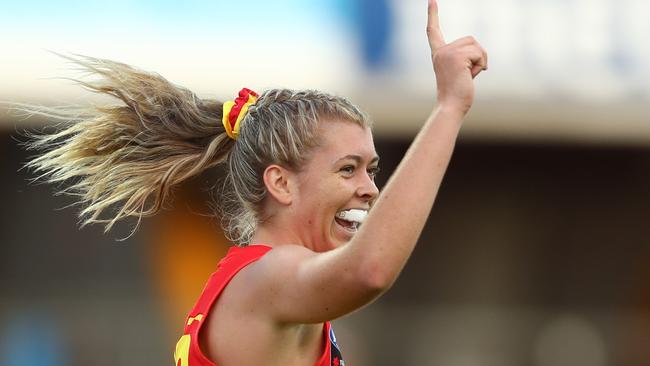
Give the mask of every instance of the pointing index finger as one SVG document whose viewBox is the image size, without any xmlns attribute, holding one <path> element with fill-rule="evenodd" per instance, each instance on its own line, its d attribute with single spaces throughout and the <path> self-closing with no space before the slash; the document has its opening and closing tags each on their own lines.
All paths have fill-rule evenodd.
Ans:
<svg viewBox="0 0 650 366">
<path fill-rule="evenodd" d="M 430 46 L 433 53 L 439 48 L 446 44 L 440 29 L 438 13 L 438 6 L 436 0 L 428 0 L 428 17 L 427 26 L 426 30 L 429 41 Z"/>
</svg>

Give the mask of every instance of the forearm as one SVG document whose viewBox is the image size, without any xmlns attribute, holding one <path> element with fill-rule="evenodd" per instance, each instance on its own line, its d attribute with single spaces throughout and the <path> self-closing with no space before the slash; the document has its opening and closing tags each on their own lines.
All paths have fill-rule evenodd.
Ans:
<svg viewBox="0 0 650 366">
<path fill-rule="evenodd" d="M 430 212 L 453 151 L 464 113 L 453 109 L 446 109 L 437 107 L 420 131 L 403 159 L 375 203 L 363 225 L 346 248 L 354 256 L 358 256 L 361 271 L 374 282 L 383 287 L 389 287 L 397 277 L 414 248 Z"/>
</svg>

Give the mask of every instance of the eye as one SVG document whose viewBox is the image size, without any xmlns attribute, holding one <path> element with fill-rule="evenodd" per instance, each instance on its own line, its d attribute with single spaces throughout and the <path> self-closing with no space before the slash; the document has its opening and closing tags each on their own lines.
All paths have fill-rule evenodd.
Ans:
<svg viewBox="0 0 650 366">
<path fill-rule="evenodd" d="M 355 167 L 351 165 L 345 165 L 347 166 L 343 166 L 339 171 L 349 175 L 353 174 L 355 170 Z"/>
<path fill-rule="evenodd" d="M 370 177 L 374 179 L 380 171 L 380 169 L 377 165 L 377 167 L 373 167 L 369 169 L 368 168 L 368 173 Z"/>
</svg>

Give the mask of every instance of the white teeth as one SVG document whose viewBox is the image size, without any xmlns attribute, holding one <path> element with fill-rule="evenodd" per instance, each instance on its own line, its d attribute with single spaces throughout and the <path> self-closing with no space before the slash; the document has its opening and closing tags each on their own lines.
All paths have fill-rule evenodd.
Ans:
<svg viewBox="0 0 650 366">
<path fill-rule="evenodd" d="M 355 227 L 362 223 L 365 219 L 368 213 L 368 210 L 354 209 L 344 210 L 337 213 L 335 217 L 354 223 Z"/>
</svg>

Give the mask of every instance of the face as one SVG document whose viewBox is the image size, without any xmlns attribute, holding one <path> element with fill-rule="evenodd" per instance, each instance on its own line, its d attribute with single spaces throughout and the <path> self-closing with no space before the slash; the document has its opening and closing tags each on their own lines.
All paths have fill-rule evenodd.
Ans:
<svg viewBox="0 0 650 366">
<path fill-rule="evenodd" d="M 297 189 L 293 197 L 293 213 L 297 224 L 294 228 L 305 245 L 318 252 L 330 250 L 344 244 L 352 238 L 356 230 L 343 220 L 337 219 L 337 213 L 350 209 L 369 210 L 379 193 L 374 181 L 375 176 L 378 171 L 378 157 L 375 150 L 371 130 L 355 123 L 346 121 L 321 121 L 319 145 L 311 152 L 309 160 L 300 172 L 296 173 Z"/>
</svg>

